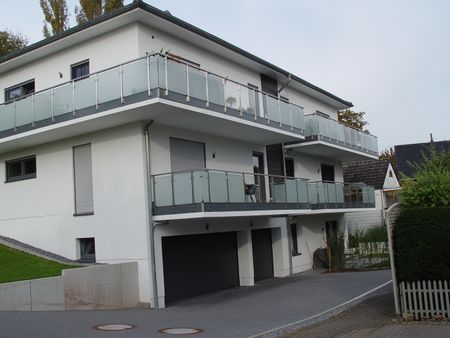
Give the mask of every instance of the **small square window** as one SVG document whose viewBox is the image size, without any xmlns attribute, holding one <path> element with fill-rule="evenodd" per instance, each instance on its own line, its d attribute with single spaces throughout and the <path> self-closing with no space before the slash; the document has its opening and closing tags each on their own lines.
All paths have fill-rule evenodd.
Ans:
<svg viewBox="0 0 450 338">
<path fill-rule="evenodd" d="M 78 239 L 79 247 L 79 257 L 78 261 L 81 262 L 89 263 L 93 263 L 96 261 L 95 248 L 95 238 L 80 238 Z"/>
<path fill-rule="evenodd" d="M 6 182 L 12 182 L 29 179 L 36 178 L 36 157 L 34 156 L 25 158 L 8 161 L 6 163 Z"/>
<path fill-rule="evenodd" d="M 71 66 L 71 76 L 72 80 L 73 80 L 84 77 L 89 75 L 89 61 L 87 60 L 88 61 L 84 61 Z"/>
<path fill-rule="evenodd" d="M 24 83 L 5 89 L 5 102 L 12 101 L 20 98 L 29 94 L 34 93 L 35 89 L 35 80 L 31 80 Z"/>
</svg>

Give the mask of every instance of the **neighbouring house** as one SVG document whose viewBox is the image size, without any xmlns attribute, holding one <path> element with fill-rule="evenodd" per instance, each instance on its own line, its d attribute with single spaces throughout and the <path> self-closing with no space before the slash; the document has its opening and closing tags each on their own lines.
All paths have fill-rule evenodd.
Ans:
<svg viewBox="0 0 450 338">
<path fill-rule="evenodd" d="M 213 291 L 242 285 L 249 286 L 262 279 L 286 276 L 312 268 L 313 251 L 324 246 L 326 231 L 341 225 L 347 212 L 375 210 L 374 189 L 368 185 L 344 183 L 342 163 L 378 158 L 377 138 L 343 125 L 337 121 L 337 111 L 352 107 L 351 103 L 174 16 L 139 0 L 118 10 L 29 46 L 0 59 L 0 143 L 0 234 L 69 258 L 89 262 L 112 263 L 134 261 L 138 262 L 140 302 L 154 306 Z"/>
<path fill-rule="evenodd" d="M 408 177 L 415 177 L 415 169 L 413 164 L 423 164 L 425 160 L 424 156 L 428 158 L 430 157 L 430 150 L 431 142 L 425 143 L 419 143 L 413 144 L 397 145 L 394 147 L 395 153 L 399 175 L 405 175 Z M 450 140 L 445 140 L 443 141 L 433 141 L 433 144 L 437 152 L 446 151 L 450 151 Z"/>
<path fill-rule="evenodd" d="M 375 208 L 364 212 L 356 212 L 346 213 L 345 218 L 345 227 L 350 232 L 358 228 L 362 230 L 372 227 L 384 224 L 385 215 L 387 210 L 390 206 L 398 201 L 398 194 L 401 188 L 399 182 L 392 165 L 388 160 L 368 160 L 364 161 L 347 163 L 343 164 L 343 178 L 345 183 L 364 184 L 374 187 L 375 191 Z"/>
</svg>

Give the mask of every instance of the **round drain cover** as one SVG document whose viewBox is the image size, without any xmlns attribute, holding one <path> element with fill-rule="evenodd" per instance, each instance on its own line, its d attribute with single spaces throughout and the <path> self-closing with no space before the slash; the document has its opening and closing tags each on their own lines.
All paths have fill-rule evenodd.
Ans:
<svg viewBox="0 0 450 338">
<path fill-rule="evenodd" d="M 95 329 L 105 331 L 120 331 L 125 330 L 132 329 L 136 326 L 135 325 L 125 324 L 101 324 L 94 327 Z"/>
<path fill-rule="evenodd" d="M 188 335 L 195 334 L 203 332 L 203 330 L 202 329 L 194 328 L 167 328 L 159 330 L 160 333 L 175 335 Z"/>
</svg>

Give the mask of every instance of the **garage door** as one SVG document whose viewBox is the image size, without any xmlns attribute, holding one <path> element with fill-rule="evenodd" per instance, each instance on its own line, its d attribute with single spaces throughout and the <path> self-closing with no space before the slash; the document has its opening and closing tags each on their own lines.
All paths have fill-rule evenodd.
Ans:
<svg viewBox="0 0 450 338">
<path fill-rule="evenodd" d="M 165 299 L 167 303 L 219 290 L 237 286 L 239 285 L 239 278 L 237 248 L 236 232 L 163 237 L 162 242 L 164 273 Z"/>
<path fill-rule="evenodd" d="M 254 268 L 254 280 L 257 281 L 270 278 L 274 276 L 273 265 L 272 240 L 271 229 L 261 229 L 257 230 L 253 230 L 252 233 L 253 262 Z"/>
</svg>

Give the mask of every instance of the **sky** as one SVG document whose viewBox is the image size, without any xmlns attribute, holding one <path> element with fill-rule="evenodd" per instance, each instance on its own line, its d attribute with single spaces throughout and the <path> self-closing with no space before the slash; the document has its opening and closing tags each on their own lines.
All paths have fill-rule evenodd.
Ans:
<svg viewBox="0 0 450 338">
<path fill-rule="evenodd" d="M 354 104 L 353 110 L 365 112 L 369 131 L 378 137 L 380 150 L 400 144 L 429 142 L 431 132 L 435 141 L 450 139 L 450 0 L 285 0 L 281 1 L 253 0 L 144 0 L 149 4 L 164 10 L 169 10 L 171 14 L 242 48 Z M 42 23 L 43 17 L 38 0 L 0 0 L 0 29 L 7 29 L 24 34 L 32 43 L 42 39 Z M 71 26 L 75 25 L 74 8 L 79 0 L 66 0 L 71 14 Z"/>
</svg>

